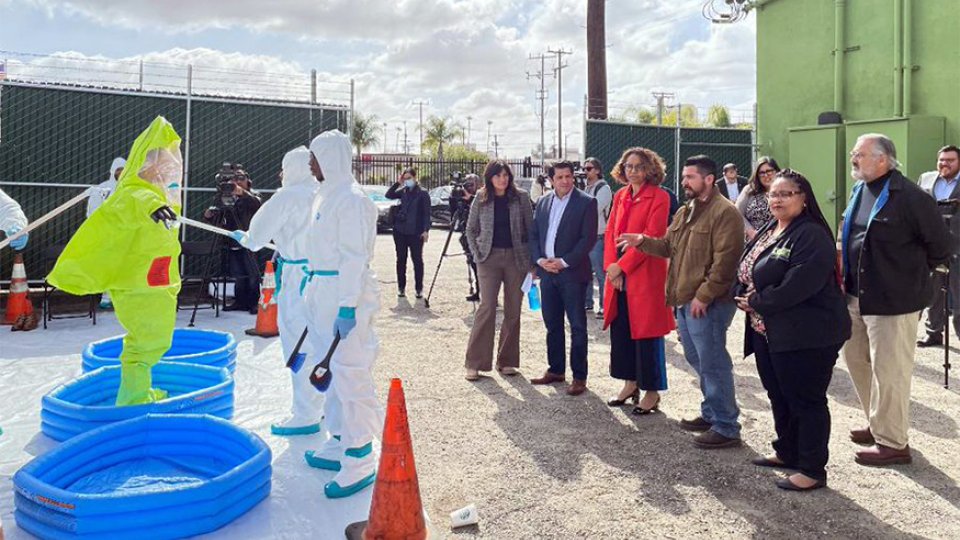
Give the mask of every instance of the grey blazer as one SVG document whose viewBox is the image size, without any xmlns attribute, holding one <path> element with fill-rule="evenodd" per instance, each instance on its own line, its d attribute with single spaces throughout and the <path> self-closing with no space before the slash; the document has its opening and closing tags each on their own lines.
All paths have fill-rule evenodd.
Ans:
<svg viewBox="0 0 960 540">
<path fill-rule="evenodd" d="M 466 235 L 469 246 L 477 263 L 483 263 L 489 256 L 492 248 L 494 219 L 494 205 L 492 196 L 484 203 L 480 203 L 480 196 L 476 196 L 471 206 L 466 227 Z M 519 197 L 509 199 L 509 206 L 511 237 L 515 261 L 518 269 L 528 271 L 531 267 L 527 235 L 533 221 L 533 205 L 526 191 L 518 189 Z"/>
</svg>

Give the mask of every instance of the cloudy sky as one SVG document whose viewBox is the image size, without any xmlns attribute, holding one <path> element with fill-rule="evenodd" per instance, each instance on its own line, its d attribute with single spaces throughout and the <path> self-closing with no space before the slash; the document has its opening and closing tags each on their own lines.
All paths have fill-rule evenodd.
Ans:
<svg viewBox="0 0 960 540">
<path fill-rule="evenodd" d="M 579 146 L 586 81 L 586 0 L 577 0 L 235 0 L 231 2 L 186 0 L 85 0 L 0 0 L 0 59 L 6 57 L 13 77 L 19 64 L 51 62 L 15 53 L 57 54 L 85 60 L 46 72 L 47 77 L 87 75 L 106 79 L 137 71 L 129 61 L 148 61 L 148 78 L 158 84 L 181 84 L 184 70 L 175 64 L 194 64 L 195 85 L 208 88 L 245 87 L 241 93 L 258 92 L 309 97 L 309 70 L 318 70 L 320 99 L 340 102 L 347 96 L 344 81 L 356 80 L 356 108 L 387 123 L 386 150 L 395 151 L 398 127 L 406 126 L 413 150 L 417 143 L 418 101 L 427 101 L 423 115 L 449 116 L 466 127 L 470 116 L 470 141 L 481 150 L 486 150 L 488 124 L 500 141 L 502 154 L 525 156 L 539 141 L 539 104 L 534 95 L 540 82 L 527 76 L 540 68 L 529 56 L 560 48 L 574 53 L 564 58 L 569 67 L 563 70 L 563 130 L 569 147 Z M 748 114 L 755 97 L 755 31 L 753 15 L 735 25 L 713 26 L 701 16 L 702 0 L 610 0 L 606 3 L 608 88 L 612 115 L 630 106 L 651 106 L 651 91 L 674 92 L 679 100 L 705 109 L 715 103 L 728 105 L 735 121 Z M 548 68 L 546 135 L 548 149 L 557 127 L 557 84 Z"/>
</svg>

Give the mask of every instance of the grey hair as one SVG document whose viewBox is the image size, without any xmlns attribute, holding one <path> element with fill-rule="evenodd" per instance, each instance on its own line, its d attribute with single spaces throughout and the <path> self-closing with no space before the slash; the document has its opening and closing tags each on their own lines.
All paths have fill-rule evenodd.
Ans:
<svg viewBox="0 0 960 540">
<path fill-rule="evenodd" d="M 875 143 L 875 153 L 886 156 L 895 170 L 901 166 L 900 162 L 897 160 L 895 143 L 888 136 L 878 133 L 870 133 L 861 135 L 857 139 L 857 143 L 868 140 Z"/>
</svg>

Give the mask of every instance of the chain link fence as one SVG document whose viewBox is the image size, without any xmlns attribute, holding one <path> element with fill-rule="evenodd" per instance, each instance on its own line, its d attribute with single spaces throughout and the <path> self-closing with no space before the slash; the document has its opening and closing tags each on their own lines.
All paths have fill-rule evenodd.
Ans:
<svg viewBox="0 0 960 540">
<path fill-rule="evenodd" d="M 679 172 L 686 157 L 705 153 L 721 166 L 727 163 L 734 163 L 742 174 L 749 174 L 754 158 L 754 131 L 744 129 L 714 128 L 693 128 L 639 124 L 596 120 L 587 120 L 585 130 L 585 156 L 598 158 L 608 173 L 626 149 L 637 146 L 649 148 L 661 156 L 667 167 L 665 185 L 682 198 L 682 192 L 679 188 Z"/>
<path fill-rule="evenodd" d="M 135 91 L 6 80 L 0 82 L 0 187 L 20 203 L 29 219 L 36 219 L 77 194 L 81 189 L 107 180 L 110 164 L 116 156 L 126 157 L 134 139 L 158 114 L 168 118 L 181 136 L 185 163 L 184 215 L 198 220 L 211 201 L 216 187 L 215 175 L 223 162 L 242 163 L 253 179 L 255 189 L 268 194 L 277 188 L 283 153 L 298 145 L 308 144 L 313 136 L 328 129 L 348 130 L 350 107 L 145 91 Z M 30 281 L 40 281 L 48 270 L 42 256 L 49 247 L 65 244 L 85 218 L 85 204 L 78 205 L 32 233 L 25 254 Z M 0 268 L 10 268 L 12 251 L 0 252 Z M 185 240 L 199 239 L 199 232 L 187 230 Z"/>
</svg>

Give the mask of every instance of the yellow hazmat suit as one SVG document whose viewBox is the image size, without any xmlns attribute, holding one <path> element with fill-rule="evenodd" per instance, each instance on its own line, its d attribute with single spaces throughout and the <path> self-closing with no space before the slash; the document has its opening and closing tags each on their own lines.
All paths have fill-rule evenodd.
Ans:
<svg viewBox="0 0 960 540">
<path fill-rule="evenodd" d="M 181 210 L 180 197 L 183 165 L 180 150 L 180 137 L 166 118 L 158 117 L 135 140 L 115 192 L 79 228 L 66 247 L 48 278 L 51 284 L 71 294 L 84 295 L 108 291 L 112 297 L 117 318 L 126 331 L 121 356 L 121 381 L 116 402 L 118 406 L 148 403 L 167 397 L 165 391 L 152 388 L 151 369 L 171 346 L 176 316 L 176 301 L 181 285 L 178 267 L 180 248 L 177 228 L 151 217 L 159 208 L 168 207 L 178 214 Z"/>
</svg>

